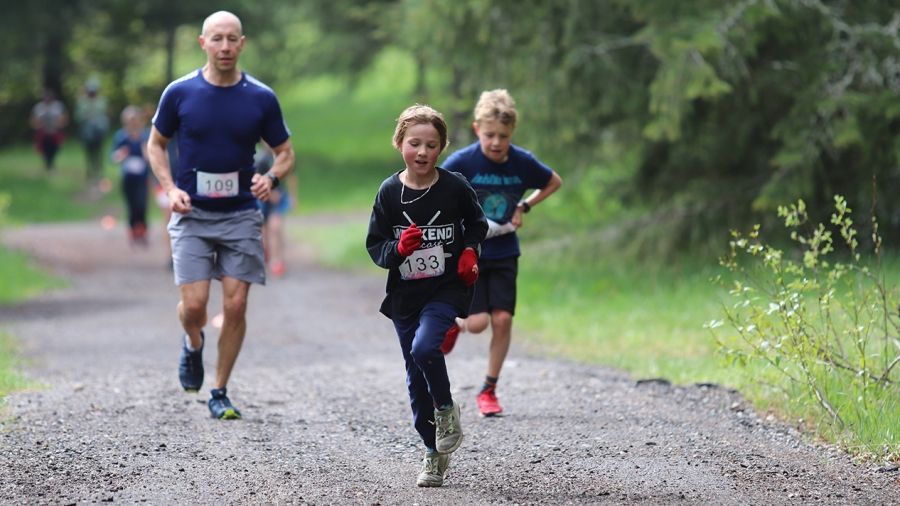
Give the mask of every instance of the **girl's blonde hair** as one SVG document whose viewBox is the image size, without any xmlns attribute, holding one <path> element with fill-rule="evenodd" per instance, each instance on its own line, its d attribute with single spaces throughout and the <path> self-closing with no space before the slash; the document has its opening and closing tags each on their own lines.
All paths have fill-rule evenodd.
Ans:
<svg viewBox="0 0 900 506">
<path fill-rule="evenodd" d="M 404 138 L 409 127 L 418 124 L 432 124 L 439 134 L 441 151 L 445 149 L 449 143 L 448 140 L 448 126 L 442 114 L 428 105 L 416 104 L 404 110 L 397 119 L 397 123 L 393 137 L 393 144 L 395 148 L 400 149 Z"/>
<path fill-rule="evenodd" d="M 496 89 L 482 92 L 476 104 L 474 111 L 474 115 L 475 121 L 479 124 L 487 120 L 496 120 L 505 125 L 515 128 L 517 120 L 517 112 L 514 100 L 506 89 Z"/>
</svg>

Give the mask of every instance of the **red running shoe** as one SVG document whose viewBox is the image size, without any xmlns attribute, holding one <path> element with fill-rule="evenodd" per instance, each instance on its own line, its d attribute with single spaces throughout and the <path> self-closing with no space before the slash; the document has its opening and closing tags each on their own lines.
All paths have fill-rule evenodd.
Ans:
<svg viewBox="0 0 900 506">
<path fill-rule="evenodd" d="M 440 351 L 445 355 L 450 353 L 454 347 L 456 343 L 458 336 L 460 332 L 460 328 L 455 322 L 452 327 L 446 332 L 445 337 L 440 347 Z"/>
<path fill-rule="evenodd" d="M 491 387 L 479 393 L 476 399 L 477 405 L 482 416 L 488 417 L 500 414 L 503 410 L 498 401 L 495 391 L 495 387 Z"/>
</svg>

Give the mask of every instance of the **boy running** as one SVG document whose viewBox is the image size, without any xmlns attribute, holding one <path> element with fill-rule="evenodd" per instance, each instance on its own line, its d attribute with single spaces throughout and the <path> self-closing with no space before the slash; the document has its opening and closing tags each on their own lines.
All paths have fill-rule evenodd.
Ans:
<svg viewBox="0 0 900 506">
<path fill-rule="evenodd" d="M 490 228 L 479 262 L 480 276 L 468 318 L 457 320 L 458 330 L 479 333 L 485 330 L 490 322 L 492 333 L 485 380 L 476 400 L 480 413 L 484 416 L 493 416 L 503 412 L 496 395 L 496 388 L 502 366 L 510 346 L 512 322 L 516 301 L 516 282 L 520 252 L 519 243 L 515 230 L 523 225 L 524 215 L 558 189 L 562 183 L 560 176 L 529 152 L 510 142 L 518 120 L 514 99 L 503 88 L 482 92 L 475 107 L 473 128 L 478 140 L 449 156 L 444 165 L 447 170 L 461 173 L 470 181 L 487 216 Z M 535 189 L 531 194 L 523 198 L 528 189 Z"/>
</svg>

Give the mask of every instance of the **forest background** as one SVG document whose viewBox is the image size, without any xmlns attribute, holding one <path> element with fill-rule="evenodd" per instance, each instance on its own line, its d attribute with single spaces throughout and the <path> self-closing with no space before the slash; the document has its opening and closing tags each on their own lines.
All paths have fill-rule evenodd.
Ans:
<svg viewBox="0 0 900 506">
<path fill-rule="evenodd" d="M 514 139 L 561 173 L 565 187 L 531 214 L 522 234 L 525 249 L 519 322 L 545 348 L 579 359 L 622 367 L 641 377 L 664 377 L 677 382 L 718 382 L 739 388 L 757 403 L 861 454 L 897 458 L 900 441 L 896 313 L 893 290 L 900 233 L 900 209 L 889 196 L 900 193 L 900 2 L 879 0 L 520 0 L 306 0 L 221 0 L 215 7 L 238 13 L 248 40 L 241 66 L 277 90 L 297 145 L 301 212 L 366 210 L 379 182 L 400 163 L 388 142 L 397 113 L 412 102 L 428 102 L 446 114 L 453 130 L 450 151 L 471 142 L 471 110 L 481 90 L 507 87 L 517 100 L 522 118 Z M 39 195 L 42 182 L 36 155 L 28 153 L 30 111 L 45 86 L 55 90 L 71 110 L 87 79 L 98 79 L 114 120 L 125 104 L 155 105 L 165 84 L 204 63 L 195 39 L 210 5 L 172 0 L 3 0 L 0 23 L 6 42 L 0 46 L 0 197 L 7 224 L 80 216 Z M 801 347 L 799 358 L 768 356 L 771 334 L 747 338 L 745 316 L 730 312 L 736 285 L 709 281 L 730 273 L 716 259 L 736 244 L 731 231 L 752 230 L 757 223 L 771 248 L 820 274 L 865 250 L 885 273 L 873 286 L 882 293 L 878 344 L 834 358 L 830 345 Z M 837 196 L 845 198 L 857 243 L 835 248 L 836 261 L 808 265 L 809 242 L 791 243 L 789 206 L 801 200 L 810 223 L 829 222 Z M 355 239 L 364 234 L 365 223 L 344 230 L 317 230 L 326 258 L 344 267 L 371 268 Z M 811 317 L 794 329 L 780 299 L 773 302 L 784 326 L 766 330 L 777 338 L 813 328 L 852 342 L 861 340 L 827 318 Z M 857 386 L 808 380 L 844 369 L 863 378 Z M 818 292 L 798 290 L 802 298 L 821 304 Z M 857 308 L 879 308 L 869 299 L 854 299 Z M 79 157 L 63 154 L 63 164 L 78 167 Z M 845 325 L 860 327 L 858 314 Z"/>
</svg>

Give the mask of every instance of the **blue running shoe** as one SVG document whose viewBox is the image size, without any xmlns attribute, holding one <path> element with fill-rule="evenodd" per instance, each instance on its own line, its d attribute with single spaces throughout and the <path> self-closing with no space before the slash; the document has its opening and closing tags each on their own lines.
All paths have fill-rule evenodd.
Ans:
<svg viewBox="0 0 900 506">
<path fill-rule="evenodd" d="M 185 391 L 190 392 L 195 392 L 199 391 L 202 385 L 204 377 L 204 371 L 202 359 L 202 352 L 205 341 L 205 335 L 201 332 L 202 343 L 200 349 L 195 351 L 191 351 L 187 348 L 186 341 L 186 336 L 182 335 L 182 349 L 179 364 L 179 377 L 181 384 Z"/>
<path fill-rule="evenodd" d="M 212 418 L 223 420 L 241 419 L 242 416 L 239 410 L 232 405 L 226 394 L 226 388 L 220 389 L 211 389 L 211 397 L 208 402 L 208 405 Z"/>
</svg>

